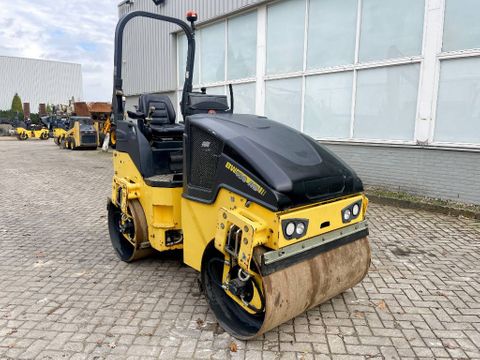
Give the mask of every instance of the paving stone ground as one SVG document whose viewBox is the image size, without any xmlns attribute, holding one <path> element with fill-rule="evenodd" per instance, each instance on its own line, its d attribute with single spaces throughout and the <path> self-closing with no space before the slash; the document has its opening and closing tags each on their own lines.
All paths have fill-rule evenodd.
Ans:
<svg viewBox="0 0 480 360">
<path fill-rule="evenodd" d="M 52 142 L 0 140 L 0 359 L 174 359 L 178 358 L 219 359 L 430 359 L 435 358 L 480 359 L 480 222 L 425 212 L 370 204 L 369 213 L 373 261 L 368 277 L 356 287 L 253 341 L 244 342 L 233 339 L 219 327 L 196 285 L 197 273 L 183 264 L 179 255 L 159 256 L 132 264 L 125 264 L 117 260 L 110 246 L 106 218 L 106 199 L 109 194 L 111 173 L 111 155 L 98 152 L 60 150 Z"/>
</svg>

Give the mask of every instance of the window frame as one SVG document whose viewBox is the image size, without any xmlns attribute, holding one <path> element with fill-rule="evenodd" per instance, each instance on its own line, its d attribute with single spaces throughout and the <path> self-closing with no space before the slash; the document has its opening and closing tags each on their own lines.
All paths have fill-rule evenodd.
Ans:
<svg viewBox="0 0 480 360">
<path fill-rule="evenodd" d="M 435 140 L 435 128 L 439 103 L 440 79 L 442 62 L 445 60 L 451 60 L 475 57 L 480 57 L 480 48 L 467 49 L 448 51 L 443 51 L 443 43 L 445 30 L 446 8 L 446 2 L 452 0 L 437 0 L 440 2 L 439 21 L 440 28 L 437 37 L 437 46 L 435 56 L 435 79 L 433 92 L 432 111 L 432 126 L 430 127 L 429 138 L 429 143 L 434 146 L 450 148 L 480 149 L 480 144 L 459 142 L 448 142 Z"/>
<path fill-rule="evenodd" d="M 221 23 L 224 23 L 224 43 L 225 47 L 224 56 L 224 80 L 212 82 L 203 82 L 202 77 L 201 46 L 196 46 L 196 51 L 195 58 L 198 63 L 198 78 L 199 82 L 192 84 L 194 88 L 199 89 L 203 87 L 209 88 L 214 87 L 219 87 L 223 86 L 226 94 L 228 94 L 228 85 L 245 84 L 251 84 L 257 82 L 257 76 L 243 78 L 232 80 L 228 80 L 228 22 L 230 19 L 240 17 L 247 14 L 255 12 L 257 13 L 257 28 L 258 26 L 258 9 L 254 8 L 255 9 L 249 9 L 221 19 L 203 24 L 199 25 L 196 30 L 197 44 L 201 43 L 202 29 L 209 26 Z M 180 100 L 182 88 L 179 84 L 184 80 L 180 78 L 180 71 L 178 71 L 178 67 L 181 63 L 180 58 L 179 38 L 182 34 L 177 31 L 176 42 L 177 47 L 176 51 L 177 77 L 177 88 L 176 92 L 179 100 Z M 180 107 L 179 103 L 177 108 L 180 114 Z M 257 39 L 257 53 L 258 51 L 258 37 Z M 257 31 L 257 37 L 258 35 L 258 29 Z"/>
</svg>

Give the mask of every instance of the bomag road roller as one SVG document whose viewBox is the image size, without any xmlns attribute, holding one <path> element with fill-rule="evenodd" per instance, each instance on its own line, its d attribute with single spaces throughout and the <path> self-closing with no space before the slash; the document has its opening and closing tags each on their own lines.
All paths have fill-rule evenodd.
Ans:
<svg viewBox="0 0 480 360">
<path fill-rule="evenodd" d="M 53 132 L 54 143 L 59 146 L 60 146 L 62 142 L 62 139 L 64 139 L 67 132 L 67 130 L 63 127 L 56 127 L 53 130 L 52 134 Z"/>
<path fill-rule="evenodd" d="M 21 125 L 16 128 L 16 135 L 18 140 L 36 139 L 47 140 L 49 139 L 49 133 L 48 129 L 40 125 L 33 125 L 27 126 L 26 124 L 22 123 Z"/>
<path fill-rule="evenodd" d="M 42 117 L 42 121 L 48 128 L 51 135 L 49 136 L 53 137 L 55 144 L 60 146 L 61 139 L 64 137 L 67 131 L 67 118 L 63 118 L 55 115 L 48 117 Z"/>
<path fill-rule="evenodd" d="M 364 195 L 362 182 L 344 162 L 311 138 L 291 128 L 261 116 L 233 114 L 233 93 L 230 86 L 230 106 L 227 97 L 192 91 L 195 48 L 195 23 L 197 16 L 193 11 L 187 14 L 188 23 L 161 15 L 140 11 L 129 13 L 120 19 L 116 29 L 113 109 L 116 128 L 117 146 L 113 156 L 114 170 L 111 198 L 108 202 L 108 226 L 112 244 L 120 259 L 129 262 L 145 257 L 154 251 L 183 250 L 183 262 L 199 272 L 203 290 L 210 306 L 222 327 L 239 339 L 253 338 L 356 285 L 366 276 L 371 258 L 365 215 L 368 201 Z M 138 108 L 124 115 L 124 94 L 122 90 L 122 48 L 124 27 L 129 21 L 140 17 L 174 23 L 184 31 L 188 40 L 187 64 L 181 103 L 183 122 L 176 122 L 174 107 L 167 96 L 147 94 L 140 96 Z"/>
<path fill-rule="evenodd" d="M 98 123 L 94 122 L 90 117 L 72 116 L 69 120 L 68 130 L 62 134 L 60 140 L 59 138 L 60 147 L 64 149 L 67 148 L 72 150 L 79 149 L 90 149 L 92 150 L 97 148 L 99 143 L 99 138 Z"/>
</svg>

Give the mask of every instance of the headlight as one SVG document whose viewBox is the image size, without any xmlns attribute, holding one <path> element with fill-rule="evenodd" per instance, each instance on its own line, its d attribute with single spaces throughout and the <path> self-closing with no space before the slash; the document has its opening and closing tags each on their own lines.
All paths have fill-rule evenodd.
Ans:
<svg viewBox="0 0 480 360">
<path fill-rule="evenodd" d="M 355 219 L 360 215 L 361 209 L 362 201 L 358 201 L 354 203 L 343 209 L 341 214 L 343 223 L 347 223 Z"/>
<path fill-rule="evenodd" d="M 354 217 L 358 216 L 359 212 L 360 212 L 360 208 L 359 204 L 354 204 L 352 208 L 352 212 L 353 216 L 356 216 Z"/>
<path fill-rule="evenodd" d="M 290 237 L 291 236 L 294 234 L 296 226 L 295 227 L 295 223 L 291 222 L 289 222 L 285 228 L 285 234 Z"/>
<path fill-rule="evenodd" d="M 297 235 L 302 236 L 305 232 L 305 224 L 301 222 L 297 223 L 295 231 Z"/>
<path fill-rule="evenodd" d="M 308 226 L 308 219 L 287 219 L 282 222 L 283 236 L 284 234 L 285 239 L 289 240 L 294 239 L 298 239 L 302 237 L 306 234 Z"/>
</svg>

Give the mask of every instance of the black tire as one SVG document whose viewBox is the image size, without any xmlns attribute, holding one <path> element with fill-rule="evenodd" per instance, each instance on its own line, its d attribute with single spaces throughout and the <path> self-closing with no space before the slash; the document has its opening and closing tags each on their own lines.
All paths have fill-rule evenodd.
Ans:
<svg viewBox="0 0 480 360">
<path fill-rule="evenodd" d="M 219 323 L 224 329 L 235 337 L 241 339 L 249 339 L 259 331 L 264 321 L 264 313 L 256 315 L 248 313 L 227 294 L 221 286 L 221 280 L 223 272 L 224 262 L 224 258 L 223 254 L 216 250 L 212 242 L 206 249 L 202 260 L 201 279 L 206 298 Z"/>
<path fill-rule="evenodd" d="M 22 134 L 17 135 L 17 137 L 20 141 L 24 141 L 28 139 L 28 135 L 24 132 L 20 133 Z"/>
<path fill-rule="evenodd" d="M 42 134 L 41 132 L 40 139 L 43 140 L 47 140 L 49 139 L 49 135 L 48 132 L 43 132 Z"/>
<path fill-rule="evenodd" d="M 134 246 L 130 241 L 126 239 L 119 226 L 120 218 L 122 214 L 121 209 L 119 208 L 110 201 L 107 208 L 108 210 L 108 228 L 112 245 L 118 257 L 123 261 L 129 263 L 151 255 L 154 249 L 150 248 L 141 249 L 138 245 Z M 148 241 L 148 236 L 147 225 L 144 213 L 138 200 L 132 200 L 129 205 L 129 210 L 133 213 L 134 223 L 132 237 L 134 237 L 137 244 L 138 244 Z"/>
<path fill-rule="evenodd" d="M 58 137 L 54 137 L 54 142 L 56 145 L 60 145 L 60 139 Z"/>
</svg>

